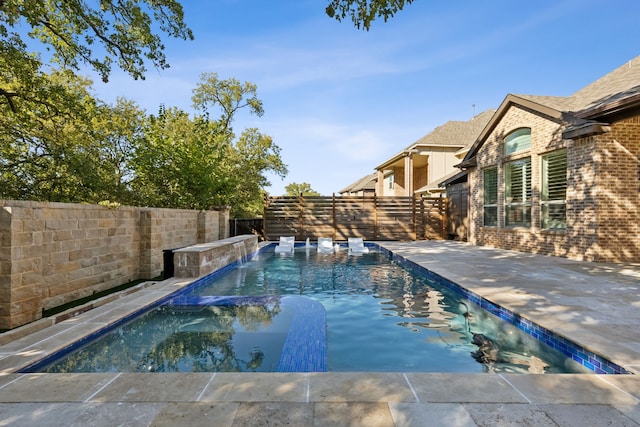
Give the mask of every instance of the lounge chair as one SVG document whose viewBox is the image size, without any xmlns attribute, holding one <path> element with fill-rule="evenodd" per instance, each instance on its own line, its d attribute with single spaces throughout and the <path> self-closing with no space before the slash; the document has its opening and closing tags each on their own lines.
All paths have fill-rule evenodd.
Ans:
<svg viewBox="0 0 640 427">
<path fill-rule="evenodd" d="M 365 246 L 362 238 L 348 238 L 348 243 L 349 253 L 360 253 L 360 254 L 369 252 L 369 249 Z"/>
<path fill-rule="evenodd" d="M 333 253 L 334 249 L 333 245 L 332 238 L 325 238 L 319 237 L 317 243 L 317 251 L 320 253 Z"/>
<path fill-rule="evenodd" d="M 291 253 L 294 251 L 295 237 L 291 236 L 289 237 L 285 237 L 281 236 L 279 240 L 279 244 L 275 247 L 275 252 L 278 253 Z"/>
</svg>

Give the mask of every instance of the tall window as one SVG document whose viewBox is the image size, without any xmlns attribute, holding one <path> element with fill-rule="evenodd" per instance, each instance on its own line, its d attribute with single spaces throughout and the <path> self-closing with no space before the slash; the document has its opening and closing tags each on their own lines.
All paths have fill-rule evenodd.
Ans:
<svg viewBox="0 0 640 427">
<path fill-rule="evenodd" d="M 388 189 L 393 190 L 394 188 L 395 175 L 393 173 L 388 176 Z"/>
<path fill-rule="evenodd" d="M 567 179 L 567 157 L 566 150 L 561 150 L 546 155 L 542 157 L 542 167 L 541 176 L 542 182 L 541 205 L 541 228 L 546 229 L 566 229 L 566 201 Z"/>
<path fill-rule="evenodd" d="M 511 162 L 505 164 L 505 226 L 531 226 L 531 199 L 532 195 L 531 178 L 531 158 L 526 158 Z"/>
<path fill-rule="evenodd" d="M 483 170 L 483 188 L 484 192 L 483 215 L 483 226 L 497 226 L 497 221 L 498 215 L 497 210 L 498 196 L 497 167 L 494 167 Z"/>
<path fill-rule="evenodd" d="M 521 128 L 512 132 L 504 138 L 504 147 L 505 155 L 509 155 L 513 153 L 525 150 L 531 148 L 531 128 Z"/>
</svg>

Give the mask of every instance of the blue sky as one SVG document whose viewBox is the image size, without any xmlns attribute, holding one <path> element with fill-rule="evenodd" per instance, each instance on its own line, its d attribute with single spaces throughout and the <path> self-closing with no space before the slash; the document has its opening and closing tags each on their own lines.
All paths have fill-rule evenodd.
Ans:
<svg viewBox="0 0 640 427">
<path fill-rule="evenodd" d="M 183 0 L 185 19 L 196 35 L 193 42 L 166 40 L 166 54 L 171 67 L 167 70 L 150 70 L 145 81 L 135 81 L 120 72 L 114 72 L 107 85 L 94 78 L 97 97 L 111 103 L 119 96 L 134 100 L 151 114 L 162 104 L 176 106 L 192 113 L 190 94 L 204 72 L 215 72 L 220 77 L 255 83 L 266 113 L 260 118 L 241 111 L 233 124 L 237 135 L 246 127 L 256 127 L 273 138 L 289 171 L 287 178 L 271 177 L 272 186 L 267 189 L 271 195 L 283 195 L 286 184 L 306 182 L 323 195 L 330 195 L 373 171 L 374 167 L 448 120 L 469 120 L 475 114 L 498 106 L 508 93 L 567 96 L 640 54 L 640 3 L 636 0 L 553 0 L 519 1 L 510 0 L 454 1 L 416 0 L 388 22 L 376 21 L 369 32 L 357 29 L 349 22 L 339 23 L 325 15 L 326 0 Z"/>
</svg>

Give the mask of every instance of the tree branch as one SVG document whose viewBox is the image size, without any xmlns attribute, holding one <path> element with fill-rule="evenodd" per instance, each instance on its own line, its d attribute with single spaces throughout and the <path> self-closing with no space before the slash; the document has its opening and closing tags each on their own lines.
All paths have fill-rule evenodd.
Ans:
<svg viewBox="0 0 640 427">
<path fill-rule="evenodd" d="M 18 96 L 18 93 L 13 92 L 9 92 L 1 88 L 0 89 L 0 95 L 5 97 L 6 100 L 9 105 L 12 112 L 15 113 L 17 112 L 17 108 L 13 102 L 12 98 Z M 1 0 L 0 1 L 0 8 L 2 5 Z"/>
</svg>

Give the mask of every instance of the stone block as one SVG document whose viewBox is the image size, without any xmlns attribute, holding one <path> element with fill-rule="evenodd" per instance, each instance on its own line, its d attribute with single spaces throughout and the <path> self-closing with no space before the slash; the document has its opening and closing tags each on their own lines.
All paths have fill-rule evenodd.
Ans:
<svg viewBox="0 0 640 427">
<path fill-rule="evenodd" d="M 179 278 L 196 277 L 201 277 L 219 269 L 257 250 L 257 236 L 253 235 L 246 235 L 244 236 L 239 236 L 204 244 L 199 244 L 180 249 L 174 251 L 174 266 L 175 276 Z"/>
<path fill-rule="evenodd" d="M 43 231 L 45 228 L 45 221 L 41 220 L 29 219 L 30 220 L 23 219 L 19 221 L 21 225 L 20 227 L 22 232 L 30 232 Z"/>
<path fill-rule="evenodd" d="M 65 264 L 69 262 L 70 260 L 70 252 L 66 251 L 62 251 L 58 252 L 54 252 L 49 254 L 48 258 L 48 262 L 55 265 L 60 264 Z"/>
<path fill-rule="evenodd" d="M 72 240 L 72 235 L 71 230 L 58 230 L 53 232 L 53 241 L 59 241 L 57 242 Z"/>
<path fill-rule="evenodd" d="M 62 273 L 68 273 L 68 272 L 77 270 L 80 266 L 78 261 L 68 261 L 70 262 L 59 264 L 54 264 L 54 269 L 55 273 L 59 274 Z"/>
<path fill-rule="evenodd" d="M 87 257 L 85 258 L 78 259 L 81 268 L 86 268 L 96 266 L 99 260 L 95 257 Z"/>
<path fill-rule="evenodd" d="M 30 273 L 25 273 L 21 275 L 21 281 L 23 285 L 29 287 L 34 286 L 38 286 L 42 284 L 42 274 L 39 272 L 32 272 Z"/>
<path fill-rule="evenodd" d="M 34 244 L 33 237 L 33 233 L 29 232 L 20 232 L 16 233 L 13 233 L 11 240 L 11 246 L 29 246 Z"/>
<path fill-rule="evenodd" d="M 42 266 L 42 262 L 41 258 L 31 258 L 27 259 L 24 259 L 12 262 L 12 273 L 17 274 L 27 273 L 29 272 L 40 271 Z"/>
<path fill-rule="evenodd" d="M 72 230 L 78 228 L 78 219 L 48 219 L 44 221 L 44 229 L 56 231 L 61 230 Z"/>
</svg>

